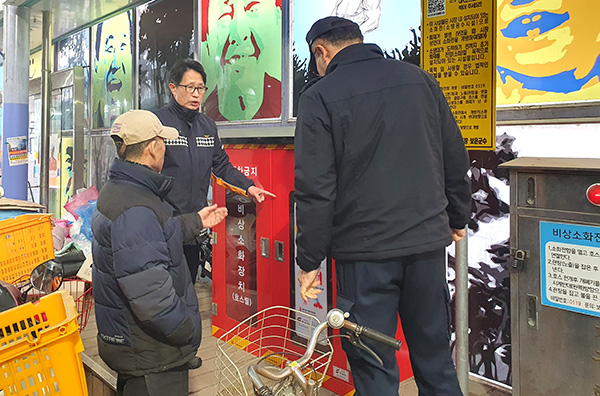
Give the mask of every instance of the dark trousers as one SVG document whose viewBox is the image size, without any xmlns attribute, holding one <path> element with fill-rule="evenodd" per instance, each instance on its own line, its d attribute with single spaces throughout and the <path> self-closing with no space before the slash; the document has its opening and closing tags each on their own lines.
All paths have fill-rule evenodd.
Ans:
<svg viewBox="0 0 600 396">
<path fill-rule="evenodd" d="M 337 294 L 337 307 L 350 313 L 351 320 L 394 337 L 397 327 L 397 315 L 399 314 L 410 355 L 410 359 L 420 396 L 462 395 L 450 351 L 449 316 L 449 294 L 446 280 L 445 250 L 441 249 L 431 252 L 407 256 L 387 262 L 336 262 Z M 376 352 L 384 363 L 383 368 L 366 352 L 352 346 L 347 340 L 343 339 L 342 344 L 349 361 L 356 391 L 355 396 L 398 396 L 399 374 L 395 351 L 365 339 L 361 340 Z"/>
<path fill-rule="evenodd" d="M 193 285 L 196 282 L 200 263 L 200 245 L 184 245 L 183 248 L 187 263 L 189 268 L 192 281 Z"/>
<path fill-rule="evenodd" d="M 118 374 L 117 383 L 117 396 L 188 396 L 189 390 L 188 380 L 189 378 L 189 371 L 187 369 L 176 369 L 164 372 L 150 374 L 139 377 L 129 377 Z"/>
</svg>

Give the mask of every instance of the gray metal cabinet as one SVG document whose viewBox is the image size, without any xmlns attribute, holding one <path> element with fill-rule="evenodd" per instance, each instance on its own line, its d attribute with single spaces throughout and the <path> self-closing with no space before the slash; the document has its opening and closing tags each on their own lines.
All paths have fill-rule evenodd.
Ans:
<svg viewBox="0 0 600 396">
<path fill-rule="evenodd" d="M 590 186 L 600 183 L 600 159 L 536 158 L 519 158 L 502 165 L 510 169 L 511 203 L 510 213 L 511 219 L 510 245 L 512 262 L 511 283 L 511 321 L 512 343 L 513 396 L 600 396 L 600 207 L 590 202 L 587 196 Z"/>
</svg>

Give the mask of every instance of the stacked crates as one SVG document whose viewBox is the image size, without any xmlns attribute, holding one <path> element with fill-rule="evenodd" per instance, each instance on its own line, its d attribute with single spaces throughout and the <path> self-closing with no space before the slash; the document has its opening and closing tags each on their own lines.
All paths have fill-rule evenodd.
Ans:
<svg viewBox="0 0 600 396">
<path fill-rule="evenodd" d="M 0 395 L 8 396 L 33 395 L 87 396 L 86 380 L 81 357 L 83 346 L 80 336 L 74 300 L 67 290 L 63 290 L 44 296 L 34 303 L 28 303 L 0 313 Z"/>
</svg>

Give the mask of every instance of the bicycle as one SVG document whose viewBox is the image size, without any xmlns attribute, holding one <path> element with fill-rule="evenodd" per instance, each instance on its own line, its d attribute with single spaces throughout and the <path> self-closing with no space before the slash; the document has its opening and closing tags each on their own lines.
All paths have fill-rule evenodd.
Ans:
<svg viewBox="0 0 600 396">
<path fill-rule="evenodd" d="M 321 323 L 315 316 L 288 307 L 276 306 L 261 311 L 241 322 L 217 339 L 217 359 L 216 392 L 217 396 L 317 396 L 332 358 L 333 348 L 330 339 L 334 337 L 348 337 L 352 344 L 370 353 L 382 365 L 380 358 L 361 341 L 361 337 L 366 337 L 398 350 L 401 346 L 401 341 L 347 320 L 348 315 L 336 308 L 328 311 L 327 320 Z M 323 334 L 328 329 L 347 329 L 347 334 L 333 335 Z"/>
</svg>

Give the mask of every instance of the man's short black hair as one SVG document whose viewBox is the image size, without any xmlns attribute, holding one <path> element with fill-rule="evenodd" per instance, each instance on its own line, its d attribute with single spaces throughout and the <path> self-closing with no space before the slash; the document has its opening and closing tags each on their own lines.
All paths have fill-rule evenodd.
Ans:
<svg viewBox="0 0 600 396">
<path fill-rule="evenodd" d="M 363 42 L 364 38 L 362 33 L 358 27 L 359 26 L 344 26 L 329 31 L 325 33 L 320 36 L 315 40 L 323 40 L 335 46 L 340 46 L 349 42 L 358 41 Z"/>
<path fill-rule="evenodd" d="M 176 62 L 170 70 L 169 75 L 169 83 L 172 83 L 176 85 L 180 84 L 182 79 L 185 72 L 189 70 L 194 70 L 201 75 L 205 84 L 207 83 L 207 76 L 202 65 L 198 61 L 191 59 L 184 59 Z"/>
<path fill-rule="evenodd" d="M 363 42 L 364 38 L 358 24 L 348 19 L 335 16 L 328 16 L 317 21 L 313 24 L 306 36 L 306 40 L 308 44 L 310 53 L 310 59 L 308 67 L 309 79 L 318 74 L 315 57 L 313 51 L 313 44 L 318 40 L 322 40 L 336 47 L 341 47 L 350 43 Z"/>
</svg>

